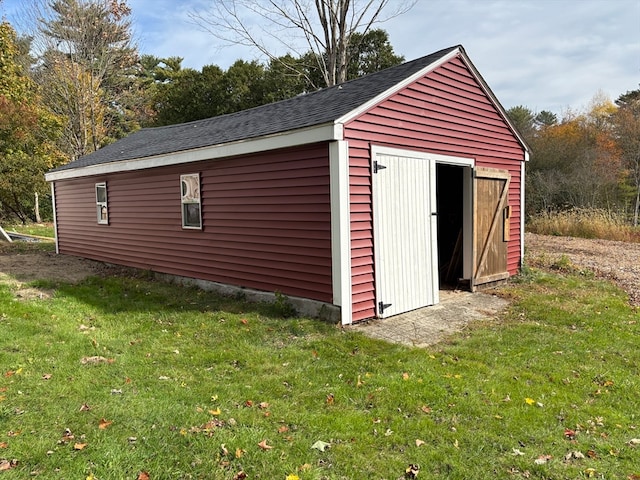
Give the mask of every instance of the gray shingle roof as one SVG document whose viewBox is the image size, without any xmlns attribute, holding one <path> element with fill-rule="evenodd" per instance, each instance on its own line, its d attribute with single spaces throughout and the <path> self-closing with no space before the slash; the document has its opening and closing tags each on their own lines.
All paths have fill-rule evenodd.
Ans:
<svg viewBox="0 0 640 480">
<path fill-rule="evenodd" d="M 457 46 L 441 50 L 424 57 L 332 87 L 281 101 L 234 113 L 186 123 L 161 127 L 141 129 L 128 136 L 52 171 L 75 169 L 106 163 L 122 161 L 172 153 L 259 137 L 332 122 L 352 111 L 435 62 L 457 48 L 462 48 Z"/>
</svg>

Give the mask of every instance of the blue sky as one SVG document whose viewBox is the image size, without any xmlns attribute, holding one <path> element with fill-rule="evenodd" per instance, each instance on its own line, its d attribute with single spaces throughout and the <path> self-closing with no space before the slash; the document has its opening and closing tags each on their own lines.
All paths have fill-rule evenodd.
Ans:
<svg viewBox="0 0 640 480">
<path fill-rule="evenodd" d="M 576 112 L 585 108 L 599 90 L 614 100 L 621 94 L 640 87 L 640 0 L 418 0 L 413 10 L 378 26 L 388 31 L 395 52 L 411 60 L 452 45 L 462 44 L 476 66 L 505 108 L 523 104 L 535 111 L 549 110 L 560 115 L 570 108 Z M 140 51 L 161 57 L 179 56 L 184 58 L 183 66 L 198 68 L 207 64 L 216 64 L 225 69 L 238 58 L 249 60 L 259 58 L 255 52 L 239 47 L 225 47 L 215 38 L 195 25 L 187 13 L 207 5 L 208 0 L 129 0 L 135 33 Z M 26 0 L 0 0 L 0 14 L 14 23 L 15 13 Z"/>
</svg>

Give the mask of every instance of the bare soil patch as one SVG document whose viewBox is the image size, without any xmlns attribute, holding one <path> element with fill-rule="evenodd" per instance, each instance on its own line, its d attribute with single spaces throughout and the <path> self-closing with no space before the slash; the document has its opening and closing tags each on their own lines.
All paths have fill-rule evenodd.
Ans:
<svg viewBox="0 0 640 480">
<path fill-rule="evenodd" d="M 0 253 L 0 283 L 10 284 L 14 290 L 16 297 L 23 299 L 48 298 L 53 294 L 52 290 L 31 287 L 25 284 L 37 280 L 61 281 L 71 283 L 77 283 L 90 276 L 105 274 L 110 268 L 103 263 L 77 257 L 57 254 L 50 252 L 35 252 L 31 253 Z"/>
<path fill-rule="evenodd" d="M 574 266 L 592 271 L 598 277 L 612 281 L 629 294 L 631 305 L 640 306 L 640 243 L 633 243 L 605 240 L 549 236 L 527 233 L 525 237 L 526 258 L 528 263 L 533 266 L 549 267 L 555 264 L 565 256 Z"/>
</svg>

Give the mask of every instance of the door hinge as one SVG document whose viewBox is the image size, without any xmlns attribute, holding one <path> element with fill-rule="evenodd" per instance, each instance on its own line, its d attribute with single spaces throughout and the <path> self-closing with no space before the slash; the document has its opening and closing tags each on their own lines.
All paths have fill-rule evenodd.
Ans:
<svg viewBox="0 0 640 480">
<path fill-rule="evenodd" d="M 380 301 L 378 304 L 379 309 L 379 313 L 382 314 L 384 313 L 384 310 L 393 305 L 391 304 L 385 304 L 384 302 Z"/>
<path fill-rule="evenodd" d="M 381 164 L 377 161 L 374 161 L 374 173 L 378 173 L 379 171 L 387 168 L 386 166 Z"/>
</svg>

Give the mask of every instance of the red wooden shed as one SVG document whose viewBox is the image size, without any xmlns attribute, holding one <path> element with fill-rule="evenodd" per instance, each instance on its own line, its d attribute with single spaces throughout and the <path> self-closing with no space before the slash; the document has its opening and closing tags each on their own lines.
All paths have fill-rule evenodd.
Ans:
<svg viewBox="0 0 640 480">
<path fill-rule="evenodd" d="M 308 314 L 333 313 L 343 324 L 393 315 L 437 303 L 443 283 L 464 284 L 471 290 L 504 279 L 518 271 L 523 254 L 524 166 L 529 150 L 461 46 L 456 46 L 334 87 L 233 114 L 177 125 L 145 129 L 46 174 L 53 191 L 57 252 L 144 269 L 228 291 L 280 292 Z"/>
</svg>

